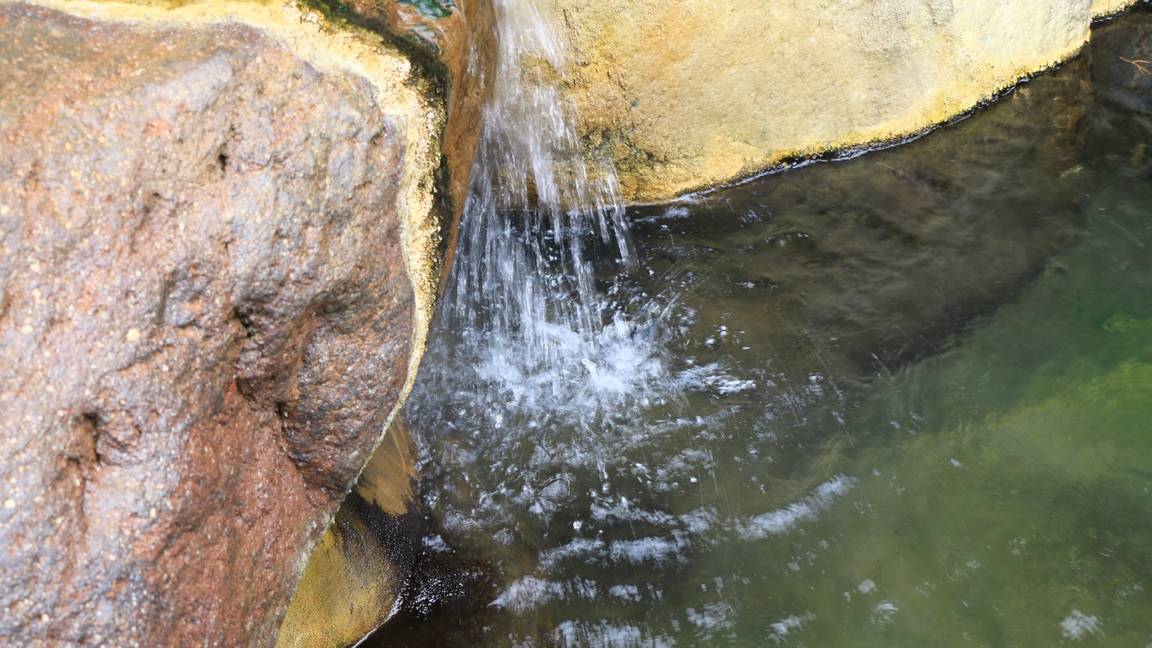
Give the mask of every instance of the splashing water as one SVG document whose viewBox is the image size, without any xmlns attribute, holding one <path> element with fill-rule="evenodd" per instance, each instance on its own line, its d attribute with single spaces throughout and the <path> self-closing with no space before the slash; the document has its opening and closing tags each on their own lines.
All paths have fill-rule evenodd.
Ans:
<svg viewBox="0 0 1152 648">
<path fill-rule="evenodd" d="M 622 265 L 632 267 L 635 263 L 614 168 L 609 164 L 592 165 L 584 159 L 574 125 L 576 113 L 573 103 L 561 96 L 555 84 L 565 67 L 561 48 L 532 0 L 503 0 L 497 3 L 500 45 L 492 97 L 484 109 L 482 138 L 473 170 L 471 193 L 462 221 L 457 263 L 452 279 L 450 315 L 458 330 L 480 330 L 493 337 L 516 335 L 531 351 L 550 360 L 555 346 L 565 343 L 547 330 L 549 324 L 566 326 L 586 341 L 597 333 L 601 319 L 596 303 L 592 269 L 584 252 L 590 239 L 617 244 Z"/>
<path fill-rule="evenodd" d="M 591 595 L 596 588 L 547 580 L 573 563 L 671 564 L 679 562 L 702 531 L 719 521 L 709 506 L 676 517 L 659 513 L 648 500 L 706 474 L 713 457 L 688 438 L 692 427 L 714 423 L 714 416 L 686 416 L 688 396 L 707 392 L 721 396 L 743 393 L 752 382 L 731 377 L 725 360 L 697 363 L 673 358 L 670 350 L 697 317 L 676 299 L 699 278 L 665 276 L 671 286 L 650 296 L 629 273 L 637 264 L 613 167 L 585 159 L 575 129 L 576 109 L 556 88 L 565 68 L 561 48 L 532 0 L 503 0 L 497 3 L 500 44 L 496 83 L 486 109 L 469 200 L 462 217 L 456 260 L 420 375 L 403 416 L 424 442 L 425 499 L 449 534 L 487 536 L 506 548 L 513 568 L 502 570 L 508 590 L 491 605 L 527 610 L 571 590 Z M 594 524 L 625 529 L 628 537 L 609 537 L 592 530 L 569 539 L 574 515 L 590 515 Z M 606 626 L 598 629 L 568 628 L 576 634 L 629 634 L 623 629 Z M 654 462 L 645 486 L 633 494 L 637 474 L 646 474 L 643 459 Z M 651 526 L 651 535 L 634 532 L 639 522 Z M 674 437 L 667 454 L 657 446 Z"/>
<path fill-rule="evenodd" d="M 532 419 L 552 408 L 557 400 L 583 408 L 570 414 L 587 424 L 635 393 L 637 385 L 654 380 L 663 370 L 662 361 L 649 351 L 656 312 L 625 314 L 619 301 L 610 303 L 599 293 L 589 252 L 614 258 L 614 271 L 634 269 L 635 259 L 615 171 L 611 164 L 585 160 L 575 128 L 576 108 L 557 88 L 565 70 L 564 52 L 534 0 L 501 0 L 496 3 L 500 41 L 492 95 L 483 113 L 482 136 L 473 170 L 469 199 L 463 214 L 456 257 L 439 322 L 439 349 L 450 349 L 449 369 L 440 377 L 469 392 L 473 401 L 485 393 L 498 394 L 509 414 L 494 412 L 493 425 L 504 428 L 510 417 Z M 596 251 L 609 246 L 611 255 Z"/>
</svg>

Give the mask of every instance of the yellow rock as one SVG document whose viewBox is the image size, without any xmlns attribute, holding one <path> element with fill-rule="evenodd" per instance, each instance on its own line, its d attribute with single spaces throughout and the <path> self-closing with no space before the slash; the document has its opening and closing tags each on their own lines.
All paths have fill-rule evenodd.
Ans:
<svg viewBox="0 0 1152 648">
<path fill-rule="evenodd" d="M 1093 18 L 1099 18 L 1111 15 L 1119 12 L 1133 5 L 1136 0 L 1093 0 L 1091 10 Z"/>
<path fill-rule="evenodd" d="M 398 598 L 397 584 L 403 581 L 403 577 L 392 562 L 377 555 L 377 543 L 368 527 L 359 519 L 342 516 L 328 530 L 312 554 L 307 569 L 280 630 L 277 643 L 278 648 L 333 648 L 353 645 L 387 619 Z"/>
<path fill-rule="evenodd" d="M 1124 9 L 1132 0 L 847 0 L 843 2 L 804 0 L 719 4 L 708 0 L 542 0 L 570 45 L 571 57 L 567 81 L 581 115 L 580 131 L 590 151 L 611 158 L 617 165 L 627 199 L 652 202 L 745 177 L 790 160 L 848 148 L 898 141 L 967 111 L 1027 76 L 1070 58 L 1086 43 L 1092 18 Z"/>
<path fill-rule="evenodd" d="M 390 526 L 401 529 L 418 523 L 413 485 L 416 474 L 408 434 L 401 424 L 394 423 L 363 472 L 351 496 L 337 514 L 335 521 L 311 556 L 278 635 L 277 648 L 329 648 L 353 645 L 388 620 L 398 609 L 406 564 L 397 564 L 397 557 L 404 553 L 400 546 L 386 546 L 380 530 Z"/>
</svg>

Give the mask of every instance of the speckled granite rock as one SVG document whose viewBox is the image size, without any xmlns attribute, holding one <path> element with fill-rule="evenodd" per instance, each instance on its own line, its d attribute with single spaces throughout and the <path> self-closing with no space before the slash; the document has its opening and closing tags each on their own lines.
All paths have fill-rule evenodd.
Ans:
<svg viewBox="0 0 1152 648">
<path fill-rule="evenodd" d="M 400 54 L 366 47 L 361 58 L 380 57 L 375 77 L 296 55 L 307 46 L 231 20 L 99 22 L 25 4 L 0 4 L 0 412 L 0 644 L 14 645 L 270 645 L 309 553 L 377 443 L 419 356 L 436 268 L 412 242 L 435 228 L 428 193 L 438 158 L 433 145 L 440 115 Z M 298 12 L 282 24 L 327 39 Z"/>
</svg>

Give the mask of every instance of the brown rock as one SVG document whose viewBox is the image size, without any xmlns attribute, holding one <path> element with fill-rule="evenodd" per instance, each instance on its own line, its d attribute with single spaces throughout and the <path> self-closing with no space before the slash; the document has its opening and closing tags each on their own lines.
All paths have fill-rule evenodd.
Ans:
<svg viewBox="0 0 1152 648">
<path fill-rule="evenodd" d="M 408 277 L 404 229 L 414 227 L 412 184 L 431 185 L 410 150 L 419 120 L 379 103 L 380 87 L 349 73 L 316 69 L 259 29 L 232 23 L 160 28 L 96 22 L 29 5 L 0 6 L 0 455 L 0 644 L 270 645 L 307 556 L 373 449 L 404 388 L 424 317 L 412 287 L 430 279 Z"/>
<path fill-rule="evenodd" d="M 445 230 L 447 269 L 454 253 L 457 228 L 469 190 L 471 170 L 481 132 L 481 113 L 495 69 L 498 31 L 492 0 L 427 0 L 423 2 L 398 2 L 394 0 L 319 0 L 324 4 L 340 6 L 334 12 L 344 19 L 384 35 L 408 52 L 435 76 L 447 93 L 447 120 L 441 146 L 445 174 L 443 198 L 452 217 Z"/>
</svg>

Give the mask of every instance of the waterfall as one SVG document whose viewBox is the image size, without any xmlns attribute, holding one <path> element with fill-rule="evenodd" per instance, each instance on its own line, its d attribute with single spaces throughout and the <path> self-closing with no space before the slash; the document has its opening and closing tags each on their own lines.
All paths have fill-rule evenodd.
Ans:
<svg viewBox="0 0 1152 648">
<path fill-rule="evenodd" d="M 439 319 L 440 346 L 451 349 L 451 381 L 460 383 L 460 374 L 474 373 L 475 381 L 531 408 L 537 392 L 551 398 L 570 390 L 584 391 L 596 407 L 628 390 L 608 366 L 623 361 L 622 370 L 642 379 L 646 354 L 619 349 L 636 331 L 599 296 L 589 251 L 612 260 L 617 275 L 636 266 L 616 173 L 611 163 L 585 159 L 575 127 L 577 115 L 574 102 L 559 90 L 567 66 L 562 46 L 533 0 L 496 0 L 499 49 L 491 96 L 482 114 L 482 134 L 472 172 L 469 197 L 462 216 L 457 248 Z"/>
<path fill-rule="evenodd" d="M 709 381 L 729 379 L 713 364 L 676 368 L 667 348 L 694 318 L 671 294 L 649 295 L 643 291 L 614 168 L 607 162 L 585 158 L 576 132 L 576 105 L 561 92 L 566 63 L 563 49 L 533 0 L 496 0 L 499 50 L 492 92 L 483 112 L 481 136 L 460 226 L 455 258 L 419 374 L 402 416 L 421 444 L 422 497 L 449 536 L 486 538 L 486 559 L 500 566 L 507 590 L 492 602 L 496 608 L 509 607 L 524 583 L 543 583 L 562 560 L 577 560 L 578 549 L 561 559 L 553 542 L 581 532 L 571 519 L 594 510 L 616 519 L 644 502 L 631 503 L 640 461 L 660 460 L 659 444 L 694 425 L 676 412 L 686 393 Z M 685 531 L 675 528 L 648 539 L 630 528 L 632 552 L 679 550 Z M 690 440 L 682 455 L 670 459 L 678 476 L 704 460 Z M 573 539 L 593 551 L 604 546 L 599 537 Z M 433 600 L 440 594 L 433 590 L 420 596 Z"/>
<path fill-rule="evenodd" d="M 575 129 L 576 108 L 557 88 L 565 69 L 563 50 L 533 0 L 496 0 L 499 50 L 491 97 L 483 112 L 482 135 L 472 173 L 470 195 L 462 217 L 456 264 L 450 280 L 450 315 L 454 329 L 480 332 L 490 340 L 515 341 L 542 363 L 557 360 L 556 340 L 546 332 L 548 323 L 567 327 L 587 342 L 602 324 L 594 299 L 593 273 L 584 251 L 590 239 L 617 246 L 622 264 L 630 267 L 634 261 L 615 169 L 608 163 L 591 166 L 583 155 Z"/>
</svg>

